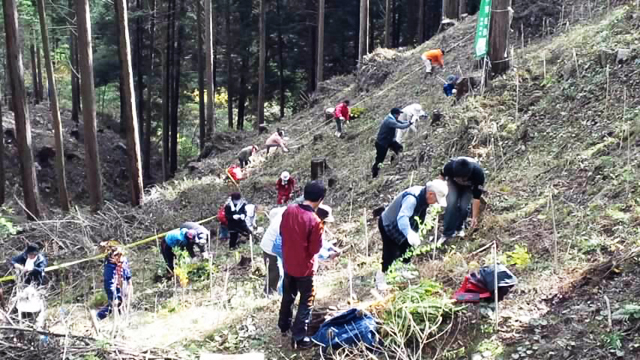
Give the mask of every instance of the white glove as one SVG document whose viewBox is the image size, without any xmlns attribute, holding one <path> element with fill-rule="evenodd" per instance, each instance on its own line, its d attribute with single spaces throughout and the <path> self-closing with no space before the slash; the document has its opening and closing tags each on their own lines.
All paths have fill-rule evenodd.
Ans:
<svg viewBox="0 0 640 360">
<path fill-rule="evenodd" d="M 204 252 L 203 254 L 202 252 L 202 257 L 206 259 L 209 259 L 210 258 L 210 254 L 208 252 Z"/>
<path fill-rule="evenodd" d="M 338 118 L 342 121 L 345 121 L 345 118 L 343 117 Z"/>
<path fill-rule="evenodd" d="M 452 95 L 453 93 L 454 95 L 457 94 L 457 90 L 455 89 L 453 89 L 452 91 Z"/>
<path fill-rule="evenodd" d="M 419 235 L 415 232 L 410 232 L 407 238 L 410 245 L 414 247 L 420 245 L 420 239 Z"/>
<path fill-rule="evenodd" d="M 240 219 L 245 220 L 246 216 L 243 214 L 241 214 L 240 217 Z"/>
<path fill-rule="evenodd" d="M 233 215 L 233 219 L 237 220 L 240 219 L 240 215 Z"/>
</svg>

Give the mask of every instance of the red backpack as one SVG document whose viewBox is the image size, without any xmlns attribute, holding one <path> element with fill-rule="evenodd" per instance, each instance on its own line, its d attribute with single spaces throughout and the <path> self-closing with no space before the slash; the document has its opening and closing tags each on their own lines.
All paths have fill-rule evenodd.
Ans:
<svg viewBox="0 0 640 360">
<path fill-rule="evenodd" d="M 225 214 L 225 206 L 223 205 L 219 210 L 217 214 L 217 218 L 221 225 L 228 226 L 228 223 Z"/>
</svg>

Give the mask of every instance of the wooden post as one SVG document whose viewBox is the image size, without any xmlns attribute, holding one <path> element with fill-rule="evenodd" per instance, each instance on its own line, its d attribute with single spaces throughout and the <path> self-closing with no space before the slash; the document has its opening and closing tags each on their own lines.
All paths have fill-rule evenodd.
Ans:
<svg viewBox="0 0 640 360">
<path fill-rule="evenodd" d="M 325 0 L 319 0 L 318 3 L 319 8 L 318 11 L 318 19 L 317 54 L 316 84 L 316 89 L 318 89 L 318 84 L 323 81 L 324 54 L 324 41 L 325 9 Z"/>
<path fill-rule="evenodd" d="M 311 180 L 317 180 L 321 178 L 324 174 L 327 167 L 326 158 L 315 158 L 311 160 Z"/>
<path fill-rule="evenodd" d="M 459 10 L 459 0 L 444 0 L 443 9 L 444 16 L 449 19 L 457 19 L 459 16 L 458 12 Z"/>
<path fill-rule="evenodd" d="M 498 273 L 497 250 L 497 243 L 494 241 L 493 248 L 494 272 L 494 291 L 495 313 L 495 331 L 498 332 L 499 322 L 499 312 L 498 289 Z"/>
<path fill-rule="evenodd" d="M 494 0 L 492 4 L 491 15 L 490 37 L 489 42 L 490 43 L 489 56 L 491 61 L 492 71 L 495 74 L 501 74 L 507 71 L 510 66 L 510 62 L 507 56 L 510 12 L 509 8 L 511 4 L 511 0 Z"/>
<path fill-rule="evenodd" d="M 369 241 L 367 223 L 367 210 L 365 209 L 363 209 L 363 219 L 364 229 L 365 239 L 366 255 L 368 258 L 369 254 Z"/>
</svg>

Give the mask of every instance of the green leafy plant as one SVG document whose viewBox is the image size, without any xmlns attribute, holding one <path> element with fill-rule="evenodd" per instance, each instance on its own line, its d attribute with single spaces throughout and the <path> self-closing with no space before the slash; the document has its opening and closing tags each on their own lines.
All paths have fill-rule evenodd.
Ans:
<svg viewBox="0 0 640 360">
<path fill-rule="evenodd" d="M 627 304 L 617 311 L 612 314 L 612 319 L 617 320 L 627 321 L 632 320 L 636 320 L 640 319 L 640 304 Z"/>
<path fill-rule="evenodd" d="M 605 346 L 611 350 L 620 350 L 622 347 L 622 343 L 623 335 L 621 332 L 615 331 L 611 331 L 613 332 L 607 333 L 602 335 L 602 340 Z"/>
<path fill-rule="evenodd" d="M 515 249 L 513 251 L 505 253 L 504 255 L 506 258 L 504 263 L 510 265 L 514 265 L 518 269 L 523 269 L 527 267 L 531 262 L 531 256 L 528 252 L 528 250 L 526 246 L 515 245 Z"/>
<path fill-rule="evenodd" d="M 361 117 L 366 111 L 366 109 L 364 108 L 359 107 L 355 107 L 350 109 L 350 118 L 356 119 Z"/>
</svg>

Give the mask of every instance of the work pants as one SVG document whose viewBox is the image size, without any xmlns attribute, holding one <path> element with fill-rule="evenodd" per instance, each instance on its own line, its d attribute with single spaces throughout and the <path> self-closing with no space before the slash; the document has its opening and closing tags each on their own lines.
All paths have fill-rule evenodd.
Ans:
<svg viewBox="0 0 640 360">
<path fill-rule="evenodd" d="M 448 184 L 447 206 L 444 216 L 444 226 L 443 235 L 446 237 L 453 237 L 456 231 L 462 230 L 463 225 L 469 214 L 469 206 L 472 200 L 472 192 L 470 186 L 461 185 L 449 179 Z"/>
<path fill-rule="evenodd" d="M 404 241 L 399 244 L 389 236 L 384 228 L 383 223 L 382 217 L 379 217 L 378 223 L 378 227 L 381 235 L 383 244 L 382 257 L 382 270 L 385 274 L 391 265 L 398 259 L 404 257 L 409 247 L 408 241 Z M 403 260 L 404 263 L 409 263 L 412 258 L 408 257 Z"/>
<path fill-rule="evenodd" d="M 287 203 L 289 201 L 291 193 L 290 192 L 288 193 L 278 193 L 277 200 L 277 204 L 280 205 Z"/>
<path fill-rule="evenodd" d="M 343 129 L 342 124 L 343 126 L 342 120 L 339 118 L 335 118 L 335 119 L 337 130 L 338 133 L 341 134 Z"/>
<path fill-rule="evenodd" d="M 393 140 L 389 146 L 385 146 L 381 144 L 376 141 L 375 145 L 376 151 L 376 156 L 375 161 L 372 167 L 372 177 L 375 178 L 378 176 L 379 170 L 379 165 L 383 163 L 386 157 L 389 148 L 397 155 L 403 150 L 403 146 L 399 143 L 397 141 Z"/>
<path fill-rule="evenodd" d="M 278 284 L 280 275 L 278 264 L 278 260 L 276 256 L 263 251 L 263 256 L 265 264 L 265 268 L 267 269 L 267 274 L 265 282 L 265 293 L 269 295 L 273 293 L 277 293 Z"/>
<path fill-rule="evenodd" d="M 172 248 L 166 243 L 164 239 L 163 239 L 160 244 L 160 250 L 163 257 L 167 266 L 171 273 L 173 272 L 174 268 L 174 263 L 175 255 Z"/>
<path fill-rule="evenodd" d="M 315 291 L 314 287 L 313 276 L 301 277 L 293 277 L 285 272 L 283 286 L 284 288 L 278 323 L 281 332 L 285 332 L 291 329 L 293 340 L 297 341 L 302 339 L 307 336 L 307 331 L 311 318 L 315 297 Z M 300 294 L 300 299 L 298 308 L 295 319 L 292 326 L 293 307 L 298 294 Z"/>
</svg>

